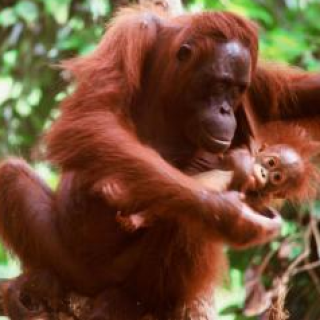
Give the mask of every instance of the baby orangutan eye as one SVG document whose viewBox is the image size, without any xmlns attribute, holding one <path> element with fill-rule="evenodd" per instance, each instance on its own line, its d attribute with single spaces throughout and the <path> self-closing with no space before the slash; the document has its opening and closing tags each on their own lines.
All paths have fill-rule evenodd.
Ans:
<svg viewBox="0 0 320 320">
<path fill-rule="evenodd" d="M 269 162 L 268 162 L 270 167 L 274 167 L 275 163 L 274 159 L 270 159 Z"/>
<path fill-rule="evenodd" d="M 285 178 L 284 174 L 283 174 L 280 172 L 272 172 L 270 176 L 270 180 L 272 184 L 277 185 L 278 185 L 284 182 Z"/>
<path fill-rule="evenodd" d="M 266 157 L 263 162 L 263 164 L 264 164 L 266 168 L 274 168 L 277 164 L 278 162 L 276 158 L 274 157 Z"/>
</svg>

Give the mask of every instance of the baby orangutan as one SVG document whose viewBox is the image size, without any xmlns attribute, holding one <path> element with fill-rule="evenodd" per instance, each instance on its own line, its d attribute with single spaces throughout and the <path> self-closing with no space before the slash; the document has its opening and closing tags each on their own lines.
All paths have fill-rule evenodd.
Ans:
<svg viewBox="0 0 320 320">
<path fill-rule="evenodd" d="M 312 166 L 308 159 L 305 159 L 299 151 L 287 144 L 276 144 L 272 145 L 263 145 L 258 149 L 250 151 L 246 148 L 234 150 L 222 157 L 222 168 L 230 171 L 224 172 L 225 189 L 242 191 L 245 195 L 247 204 L 259 211 L 274 199 L 284 199 L 302 201 L 313 197 L 316 190 L 315 182 L 317 177 L 317 171 Z M 204 173 L 196 177 L 199 181 L 207 186 L 210 190 L 216 190 L 213 183 L 222 176 L 215 170 Z"/>
<path fill-rule="evenodd" d="M 200 158 L 203 166 L 209 168 L 204 172 L 193 177 L 206 186 L 208 190 L 214 191 L 235 190 L 243 192 L 247 203 L 257 211 L 261 211 L 274 199 L 286 199 L 299 202 L 313 198 L 316 192 L 316 183 L 319 179 L 318 171 L 311 159 L 319 150 L 320 145 L 310 139 L 305 130 L 296 125 L 273 122 L 267 125 L 259 132 L 259 141 L 252 141 L 250 150 L 244 147 L 232 150 L 213 161 L 212 155 L 205 153 L 198 155 L 197 162 Z M 117 217 L 119 223 L 128 231 L 132 231 L 151 225 L 155 217 L 147 211 L 133 213 L 129 213 L 125 210 L 119 210 Z M 104 190 L 110 197 L 110 202 L 116 204 L 125 203 L 125 188 L 112 181 Z M 210 167 L 214 163 L 214 168 Z"/>
</svg>

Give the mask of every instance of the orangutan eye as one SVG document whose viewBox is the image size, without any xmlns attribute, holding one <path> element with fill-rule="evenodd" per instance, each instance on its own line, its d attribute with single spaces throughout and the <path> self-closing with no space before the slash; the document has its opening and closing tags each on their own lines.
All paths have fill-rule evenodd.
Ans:
<svg viewBox="0 0 320 320">
<path fill-rule="evenodd" d="M 265 157 L 263 161 L 264 165 L 268 168 L 272 168 L 276 167 L 276 166 L 278 163 L 277 159 L 274 157 Z"/>
<path fill-rule="evenodd" d="M 275 162 L 274 159 L 269 159 L 268 163 L 270 167 L 274 167 L 275 166 Z"/>
<path fill-rule="evenodd" d="M 191 46 L 188 44 L 183 44 L 179 49 L 177 53 L 177 57 L 180 62 L 187 60 L 191 55 L 192 51 Z"/>
<path fill-rule="evenodd" d="M 270 175 L 270 179 L 271 181 L 274 185 L 278 185 L 282 183 L 283 183 L 283 182 L 285 178 L 284 174 L 283 174 L 280 172 L 274 172 Z"/>
</svg>

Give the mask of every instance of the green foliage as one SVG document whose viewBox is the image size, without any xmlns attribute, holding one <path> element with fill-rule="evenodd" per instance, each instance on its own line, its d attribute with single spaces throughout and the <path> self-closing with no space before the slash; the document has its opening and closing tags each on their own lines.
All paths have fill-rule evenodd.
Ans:
<svg viewBox="0 0 320 320">
<path fill-rule="evenodd" d="M 309 70 L 319 70 L 320 66 L 319 55 L 320 55 L 319 44 L 319 39 L 320 25 L 318 22 L 320 11 L 320 4 L 318 0 L 301 1 L 297 0 L 289 1 L 265 0 L 222 0 L 218 1 L 208 0 L 194 0 L 190 5 L 190 9 L 196 11 L 205 9 L 224 10 L 229 10 L 257 21 L 260 27 L 260 45 L 261 55 L 264 59 L 298 65 Z"/>
<path fill-rule="evenodd" d="M 2 67 L 0 73 L 0 114 L 4 115 L 0 119 L 0 157 L 9 153 L 20 154 L 26 158 L 30 158 L 31 147 L 35 145 L 39 135 L 50 122 L 54 116 L 58 98 L 65 89 L 65 84 L 57 67 L 58 62 L 77 54 L 83 54 L 93 49 L 104 29 L 104 25 L 107 20 L 110 8 L 107 0 L 82 1 L 60 0 L 22 0 L 15 1 L 0 9 L 0 63 Z"/>
</svg>

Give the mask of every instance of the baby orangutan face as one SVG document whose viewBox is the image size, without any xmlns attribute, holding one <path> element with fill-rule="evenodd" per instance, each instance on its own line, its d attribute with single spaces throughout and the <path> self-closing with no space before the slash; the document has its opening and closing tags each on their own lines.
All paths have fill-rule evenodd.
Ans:
<svg viewBox="0 0 320 320">
<path fill-rule="evenodd" d="M 304 165 L 303 160 L 299 154 L 293 149 L 287 145 L 279 145 L 281 144 L 262 148 L 259 150 L 255 157 L 254 172 L 253 174 L 256 181 L 255 186 L 256 191 L 263 189 L 263 191 L 272 194 L 277 197 L 285 197 L 288 191 L 299 184 L 304 173 Z"/>
</svg>

